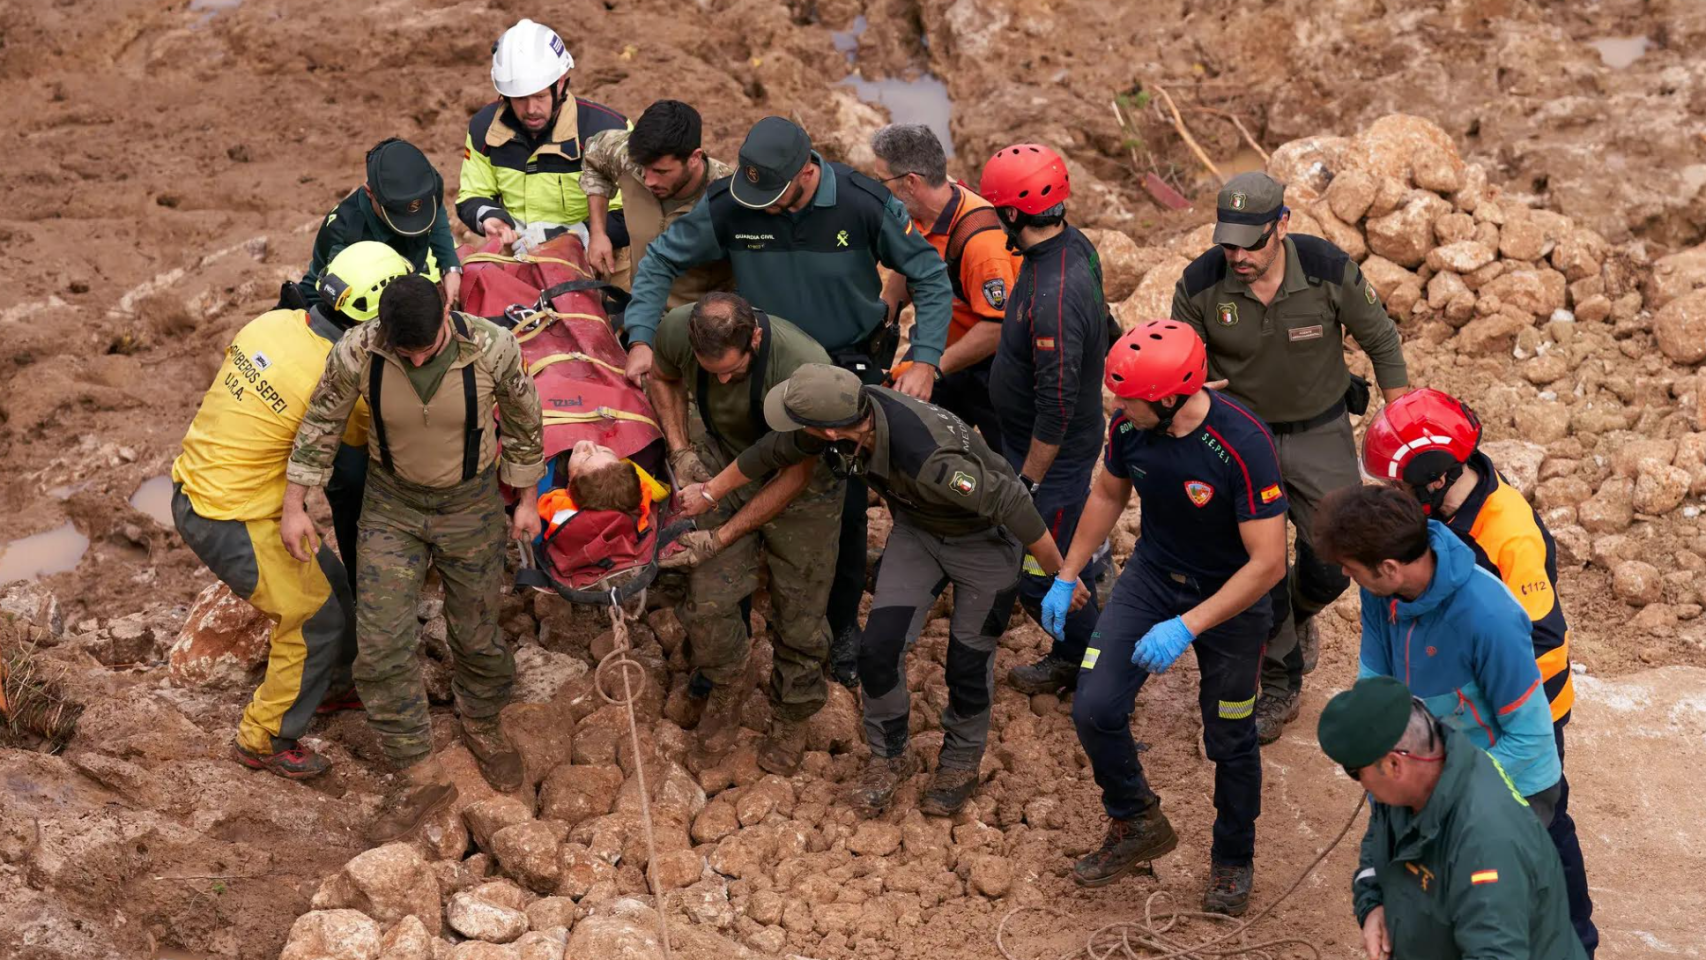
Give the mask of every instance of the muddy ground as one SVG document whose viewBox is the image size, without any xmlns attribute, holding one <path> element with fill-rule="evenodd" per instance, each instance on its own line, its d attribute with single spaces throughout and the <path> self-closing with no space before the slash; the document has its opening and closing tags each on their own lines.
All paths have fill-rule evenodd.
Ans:
<svg viewBox="0 0 1706 960">
<path fill-rule="evenodd" d="M 164 474 L 227 339 L 304 266 L 313 224 L 359 180 L 362 154 L 381 137 L 400 134 L 423 146 L 453 184 L 466 117 L 490 97 L 485 71 L 491 37 L 524 14 L 556 25 L 576 55 L 575 90 L 634 116 L 656 97 L 685 98 L 703 111 L 712 152 L 730 159 L 747 124 L 770 112 L 799 117 L 827 154 L 859 163 L 881 114 L 841 85 L 851 55 L 864 78 L 937 76 L 952 100 L 953 172 L 974 181 L 980 159 L 1016 138 L 1055 144 L 1074 164 L 1073 220 L 1159 247 L 1208 221 L 1215 183 L 1153 101 L 1122 131 L 1109 104 L 1119 95 L 1168 90 L 1210 159 L 1241 169 L 1252 152 L 1228 117 L 1238 117 L 1265 151 L 1302 136 L 1352 134 L 1394 111 L 1431 118 L 1512 202 L 1566 214 L 1645 265 L 1706 241 L 1706 66 L 1694 52 L 1706 38 L 1706 8 L 1685 1 L 1581 4 L 1492 0 L 1401 5 L 1369 0 L 1269 4 L 980 0 L 849 0 L 519 3 L 1 1 L 0 144 L 7 158 L 0 236 L 10 278 L 0 309 L 0 542 L 63 529 L 76 565 L 39 580 L 59 601 L 68 630 L 122 666 L 107 668 L 69 641 L 54 655 L 89 706 L 80 737 L 58 758 L 5 749 L 0 807 L 0 953 L 30 957 L 145 956 L 154 945 L 218 956 L 275 957 L 321 882 L 362 849 L 358 829 L 380 785 L 373 741 L 348 715 L 316 731 L 340 769 L 310 789 L 248 775 L 222 758 L 243 694 L 170 686 L 159 658 L 209 578 L 173 533 L 128 501 L 144 482 Z M 1682 778 L 1699 752 L 1703 648 L 1692 576 L 1705 549 L 1696 502 L 1638 520 L 1624 543 L 1583 545 L 1562 575 L 1583 691 L 1568 762 L 1609 958 L 1700 956 L 1702 898 L 1686 881 L 1702 864 L 1698 799 Z M 744 913 L 719 929 L 751 949 L 823 957 L 994 957 L 994 926 L 1013 905 L 1047 901 L 1076 919 L 1020 918 L 1014 930 L 1028 958 L 1065 951 L 1072 930 L 1129 916 L 1154 884 L 1133 882 L 1086 895 L 1064 878 L 1065 850 L 1090 844 L 1102 828 L 1062 710 L 1003 690 L 996 710 L 1005 752 L 971 817 L 1000 831 L 1000 840 L 955 837 L 947 869 L 852 896 L 775 889 L 801 910 L 761 924 L 749 904 L 781 883 L 736 877 L 723 891 Z M 1257 901 L 1276 896 L 1342 822 L 1355 796 L 1313 747 L 1312 716 L 1353 670 L 1352 620 L 1330 618 L 1325 665 L 1305 699 L 1305 719 L 1270 751 Z M 1161 883 L 1188 901 L 1205 873 L 1210 769 L 1197 752 L 1188 669 L 1153 687 L 1136 722 L 1185 843 L 1162 869 Z M 1629 406 L 1628 428 L 1674 441 L 1683 433 L 1666 404 L 1693 404 L 1692 369 L 1657 354 L 1646 309 L 1579 364 Z M 1422 319 L 1403 325 L 1418 378 L 1494 404 L 1490 439 L 1522 439 L 1513 405 L 1535 392 L 1510 351 L 1465 360 Z M 853 754 L 831 737 L 797 791 L 825 870 L 905 872 L 913 854 L 847 854 L 853 826 L 825 786 L 851 774 Z M 1263 928 L 1314 938 L 1325 956 L 1354 956 L 1342 849 Z M 1645 620 L 1613 590 L 1612 567 L 1639 557 L 1679 579 Z M 1589 465 L 1619 443 L 1576 416 L 1552 460 Z M 1011 888 L 992 898 L 969 877 L 972 856 L 986 846 L 1011 866 Z M 112 655 L 112 623 L 130 618 L 154 638 L 130 666 Z M 1164 212 L 1136 184 L 1151 171 L 1199 203 L 1190 211 Z M 1041 634 L 1023 625 L 1002 652 L 1001 670 L 1035 649 Z M 589 622 L 547 645 L 580 657 L 600 625 Z"/>
</svg>

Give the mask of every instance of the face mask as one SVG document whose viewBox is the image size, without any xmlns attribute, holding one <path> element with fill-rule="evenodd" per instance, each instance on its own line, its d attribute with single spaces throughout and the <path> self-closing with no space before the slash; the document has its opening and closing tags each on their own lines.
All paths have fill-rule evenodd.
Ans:
<svg viewBox="0 0 1706 960">
<path fill-rule="evenodd" d="M 1425 515 L 1431 519 L 1444 519 L 1443 506 L 1448 492 L 1464 472 L 1464 464 L 1457 464 L 1444 473 L 1419 484 L 1406 483 L 1412 494 L 1422 506 Z M 1441 478 L 1445 481 L 1435 489 L 1430 489 L 1433 483 Z"/>
</svg>

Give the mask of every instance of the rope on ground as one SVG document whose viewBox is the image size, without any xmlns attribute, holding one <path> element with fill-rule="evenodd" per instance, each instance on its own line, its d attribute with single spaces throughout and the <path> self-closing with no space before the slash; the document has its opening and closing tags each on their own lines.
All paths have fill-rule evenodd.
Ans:
<svg viewBox="0 0 1706 960">
<path fill-rule="evenodd" d="M 614 647 L 599 663 L 594 675 L 596 691 L 607 703 L 623 705 L 626 709 L 640 798 L 642 819 L 647 850 L 647 880 L 655 900 L 659 931 L 664 960 L 672 957 L 668 926 L 665 916 L 665 893 L 657 879 L 657 855 L 654 826 L 635 711 L 630 669 L 644 671 L 640 663 L 627 657 L 630 646 L 628 615 L 621 604 L 616 589 L 610 595 Z M 619 696 L 606 691 L 605 683 L 610 667 L 621 673 L 622 691 Z M 646 593 L 643 589 L 638 595 L 638 609 L 644 611 Z"/>
<path fill-rule="evenodd" d="M 1083 946 L 1061 956 L 1059 960 L 1087 957 L 1091 960 L 1109 960 L 1117 955 L 1132 960 L 1177 960 L 1181 958 L 1219 957 L 1273 960 L 1272 951 L 1285 946 L 1300 946 L 1318 960 L 1321 954 L 1316 944 L 1299 938 L 1282 938 L 1254 944 L 1220 947 L 1256 924 L 1288 900 L 1334 849 L 1344 840 L 1361 815 L 1366 799 L 1362 796 L 1341 831 L 1302 872 L 1282 895 L 1232 930 L 1198 945 L 1189 945 L 1166 936 L 1182 918 L 1235 922 L 1231 918 L 1210 912 L 1178 910 L 1159 914 L 1155 913 L 1156 900 L 1170 896 L 1166 890 L 1156 891 L 1145 900 L 1143 921 L 1117 921 L 1091 930 Z M 1006 960 L 1020 960 L 1005 946 L 1005 929 L 1014 916 L 1027 911 L 1043 912 L 1069 921 L 1074 919 L 1064 912 L 1047 906 L 1019 906 L 1005 914 L 996 931 L 996 946 Z"/>
</svg>

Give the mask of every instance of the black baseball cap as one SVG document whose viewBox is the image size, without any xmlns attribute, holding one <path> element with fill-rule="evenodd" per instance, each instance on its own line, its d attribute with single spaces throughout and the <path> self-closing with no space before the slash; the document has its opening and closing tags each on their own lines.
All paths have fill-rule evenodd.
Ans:
<svg viewBox="0 0 1706 960">
<path fill-rule="evenodd" d="M 753 209 L 764 209 L 774 204 L 783 196 L 792 180 L 809 161 L 812 148 L 810 138 L 800 126 L 782 117 L 768 116 L 757 122 L 750 130 L 739 152 L 737 168 L 731 180 L 731 192 L 738 203 Z"/>
<path fill-rule="evenodd" d="M 1212 239 L 1215 244 L 1228 243 L 1243 247 L 1253 246 L 1266 234 L 1269 224 L 1280 218 L 1284 208 L 1284 186 L 1263 172 L 1248 172 L 1232 177 L 1220 190 L 1217 200 L 1217 222 Z"/>
<path fill-rule="evenodd" d="M 409 142 L 396 138 L 390 138 L 377 144 L 367 155 L 367 184 L 374 194 L 378 213 L 391 229 L 402 235 L 417 236 L 431 230 L 442 202 L 442 179 L 423 152 Z"/>
</svg>

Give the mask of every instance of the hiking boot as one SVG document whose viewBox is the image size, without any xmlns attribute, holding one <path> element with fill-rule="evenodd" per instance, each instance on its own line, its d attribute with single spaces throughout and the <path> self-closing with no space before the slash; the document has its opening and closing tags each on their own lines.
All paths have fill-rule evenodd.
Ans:
<svg viewBox="0 0 1706 960">
<path fill-rule="evenodd" d="M 1025 695 L 1052 694 L 1075 688 L 1079 670 L 1075 664 L 1049 653 L 1034 663 L 1015 667 L 1010 670 L 1008 677 L 1012 687 Z"/>
<path fill-rule="evenodd" d="M 316 715 L 326 715 L 353 710 L 359 711 L 364 709 L 364 705 L 355 689 L 351 688 L 341 692 L 327 695 L 316 709 Z"/>
<path fill-rule="evenodd" d="M 689 758 L 689 767 L 710 768 L 735 745 L 740 729 L 740 710 L 745 698 L 746 688 L 740 684 L 715 685 L 706 701 L 696 730 L 697 739 Z"/>
<path fill-rule="evenodd" d="M 791 777 L 798 772 L 803 760 L 807 731 L 806 721 L 791 721 L 772 718 L 765 738 L 759 747 L 757 762 L 760 768 L 769 773 L 784 777 Z"/>
<path fill-rule="evenodd" d="M 963 807 L 978 786 L 978 772 L 976 768 L 947 767 L 939 766 L 920 803 L 919 810 L 927 816 L 944 817 L 951 816 Z"/>
<path fill-rule="evenodd" d="M 1254 708 L 1254 715 L 1260 745 L 1267 745 L 1277 741 L 1282 733 L 1285 725 L 1298 717 L 1300 709 L 1300 692 L 1294 691 L 1284 695 L 1271 695 L 1264 693 L 1259 697 Z"/>
<path fill-rule="evenodd" d="M 256 753 L 235 742 L 233 746 L 233 757 L 241 764 L 252 769 L 263 770 L 290 780 L 306 780 L 326 772 L 331 766 L 330 762 L 311 748 L 299 742 L 287 742 L 291 745 L 268 754 Z"/>
<path fill-rule="evenodd" d="M 886 758 L 873 755 L 869 757 L 850 798 L 851 803 L 858 809 L 861 815 L 867 819 L 877 817 L 887 810 L 898 787 L 917 772 L 917 762 L 911 753 L 903 753 L 900 757 Z"/>
<path fill-rule="evenodd" d="M 1073 879 L 1079 886 L 1094 887 L 1109 884 L 1128 873 L 1139 864 L 1149 862 L 1175 849 L 1179 838 L 1156 802 L 1147 811 L 1130 820 L 1110 819 L 1108 832 L 1099 848 L 1077 861 L 1073 869 Z"/>
<path fill-rule="evenodd" d="M 1253 876 L 1253 866 L 1234 866 L 1216 862 L 1211 864 L 1211 874 L 1203 901 L 1203 911 L 1235 917 L 1241 916 L 1247 911 Z"/>
<path fill-rule="evenodd" d="M 858 650 L 861 632 L 857 626 L 851 626 L 844 629 L 833 638 L 829 655 L 829 665 L 833 679 L 851 691 L 856 691 L 860 685 L 857 663 Z"/>
<path fill-rule="evenodd" d="M 524 774 L 522 757 L 503 732 L 498 719 L 474 720 L 465 718 L 461 720 L 462 739 L 474 757 L 482 775 L 493 788 L 502 793 L 509 793 L 519 789 L 523 784 Z"/>
<path fill-rule="evenodd" d="M 376 817 L 366 833 L 371 843 L 380 844 L 402 839 L 420 826 L 423 821 L 456 798 L 458 791 L 436 757 L 431 757 L 405 770 L 399 777 L 400 781 L 385 798 Z"/>
<path fill-rule="evenodd" d="M 1297 626 L 1298 645 L 1301 657 L 1303 674 L 1308 674 L 1314 671 L 1318 663 L 1320 648 L 1320 635 L 1314 617 Z"/>
</svg>

